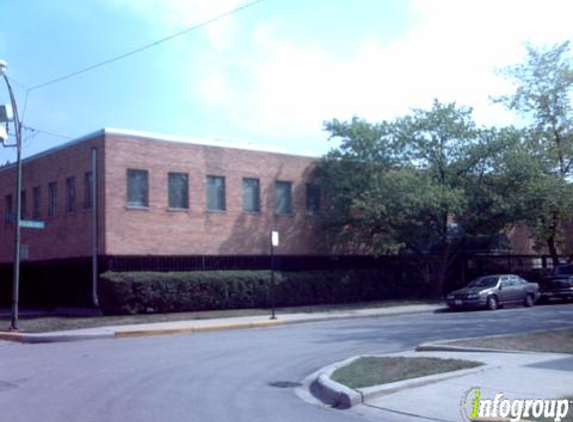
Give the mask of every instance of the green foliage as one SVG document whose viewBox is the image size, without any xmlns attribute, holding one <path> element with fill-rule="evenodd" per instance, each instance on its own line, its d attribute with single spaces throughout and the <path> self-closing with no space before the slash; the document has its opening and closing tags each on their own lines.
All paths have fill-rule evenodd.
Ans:
<svg viewBox="0 0 573 422">
<path fill-rule="evenodd" d="M 546 244 L 555 262 L 557 262 L 557 247 L 562 239 L 562 222 L 571 220 L 573 216 L 571 178 L 573 171 L 573 108 L 571 102 L 573 79 L 569 41 L 544 49 L 527 46 L 528 56 L 525 62 L 505 69 L 503 73 L 516 83 L 516 91 L 511 95 L 496 100 L 531 119 L 528 135 L 527 147 L 530 155 L 535 158 L 538 177 L 527 187 L 531 204 L 524 218 L 539 246 Z"/>
<path fill-rule="evenodd" d="M 471 109 L 435 101 L 431 110 L 416 110 L 411 114 L 390 122 L 371 124 L 356 118 L 346 124 L 335 120 L 325 125 L 332 137 L 341 138 L 340 146 L 329 153 L 318 166 L 318 179 L 329 199 L 325 212 L 326 242 L 330 244 L 382 254 L 411 251 L 420 253 L 437 252 L 441 255 L 436 286 L 436 297 L 440 294 L 445 275 L 457 253 L 478 236 L 494 237 L 516 221 L 516 215 L 525 212 L 523 199 L 513 194 L 523 191 L 522 185 L 536 176 L 535 167 L 524 172 L 521 163 L 530 156 L 520 150 L 523 140 L 523 132 L 513 129 L 477 128 L 471 116 Z"/>
<path fill-rule="evenodd" d="M 173 272 L 168 273 L 146 272 L 107 272 L 101 276 L 100 290 L 100 302 L 102 310 L 105 314 L 134 314 L 138 313 L 196 311 L 221 309 L 266 308 L 270 307 L 270 271 L 251 271 Z M 406 284 L 398 284 L 396 275 L 390 270 L 348 270 L 344 271 L 279 272 L 275 274 L 276 288 L 276 306 L 291 306 L 355 302 L 397 298 L 409 293 L 421 293 L 411 290 L 414 286 Z"/>
</svg>

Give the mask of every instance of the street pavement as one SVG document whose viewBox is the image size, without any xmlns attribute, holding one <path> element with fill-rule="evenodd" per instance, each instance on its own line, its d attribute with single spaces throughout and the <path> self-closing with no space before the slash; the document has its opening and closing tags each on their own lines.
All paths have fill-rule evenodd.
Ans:
<svg viewBox="0 0 573 422">
<path fill-rule="evenodd" d="M 298 421 L 327 422 L 368 420 L 379 421 L 461 421 L 462 417 L 459 411 L 463 394 L 471 387 L 481 387 L 484 398 L 495 390 L 510 397 L 535 398 L 544 397 L 556 398 L 569 393 L 567 389 L 572 377 L 570 358 L 524 354 L 463 354 L 475 360 L 486 359 L 489 366 L 473 374 L 400 390 L 346 410 L 333 409 L 321 404 L 302 401 L 295 393 L 304 379 L 327 365 L 354 356 L 369 354 L 410 354 L 418 344 L 447 339 L 573 327 L 573 305 L 554 305 L 500 310 L 492 312 L 434 313 L 430 310 L 407 314 L 381 315 L 347 315 L 330 315 L 311 323 L 295 323 L 241 330 L 223 329 L 230 321 L 219 322 L 211 332 L 181 331 L 175 335 L 130 337 L 31 345 L 6 341 L 0 345 L 0 421 L 23 422 L 39 420 L 50 422 L 69 420 L 74 422 L 111 421 L 139 422 L 154 421 L 190 421 L 277 422 Z M 257 321 L 234 321 L 241 324 L 252 324 Z M 286 320 L 286 315 L 278 314 L 279 321 Z M 115 333 L 121 331 L 116 327 L 109 330 Z M 123 328 L 131 334 L 133 327 Z"/>
</svg>

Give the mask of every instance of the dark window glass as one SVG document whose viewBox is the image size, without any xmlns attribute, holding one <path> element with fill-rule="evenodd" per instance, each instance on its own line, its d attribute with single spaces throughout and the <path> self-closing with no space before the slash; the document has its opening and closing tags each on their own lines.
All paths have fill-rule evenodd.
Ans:
<svg viewBox="0 0 573 422">
<path fill-rule="evenodd" d="M 53 217 L 57 216 L 57 197 L 58 195 L 57 182 L 53 182 L 48 185 L 48 216 Z"/>
<path fill-rule="evenodd" d="M 247 212 L 260 212 L 260 193 L 259 180 L 252 178 L 244 178 L 242 186 L 243 206 L 243 210 Z"/>
<path fill-rule="evenodd" d="M 22 220 L 27 218 L 27 198 L 26 191 L 22 189 L 20 199 L 21 200 L 20 207 L 20 213 L 21 213 L 20 217 Z"/>
<path fill-rule="evenodd" d="M 168 173 L 168 207 L 175 209 L 189 209 L 188 184 L 188 174 L 184 173 Z"/>
<path fill-rule="evenodd" d="M 308 215 L 318 215 L 320 210 L 320 205 L 321 193 L 320 186 L 314 184 L 306 184 L 306 211 Z"/>
<path fill-rule="evenodd" d="M 292 214 L 292 183 L 285 181 L 275 181 L 275 203 L 274 201 L 275 208 L 275 213 L 281 215 L 285 215 Z"/>
<path fill-rule="evenodd" d="M 220 176 L 207 176 L 207 209 L 211 211 L 224 211 L 226 206 L 225 201 L 225 178 Z"/>
<path fill-rule="evenodd" d="M 148 170 L 132 169 L 127 169 L 127 205 L 130 206 L 147 207 L 149 203 L 148 200 Z"/>
<path fill-rule="evenodd" d="M 93 205 L 92 188 L 92 173 L 91 171 L 84 173 L 84 209 L 91 209 Z"/>
<path fill-rule="evenodd" d="M 4 224 L 9 225 L 13 223 L 14 214 L 13 205 L 13 201 L 12 196 L 13 195 L 9 194 L 5 196 L 4 217 Z"/>
<path fill-rule="evenodd" d="M 66 212 L 75 212 L 76 208 L 76 183 L 75 177 L 66 178 Z"/>
<path fill-rule="evenodd" d="M 37 220 L 41 219 L 41 187 L 39 186 L 35 186 L 37 187 L 33 187 L 33 219 Z"/>
</svg>

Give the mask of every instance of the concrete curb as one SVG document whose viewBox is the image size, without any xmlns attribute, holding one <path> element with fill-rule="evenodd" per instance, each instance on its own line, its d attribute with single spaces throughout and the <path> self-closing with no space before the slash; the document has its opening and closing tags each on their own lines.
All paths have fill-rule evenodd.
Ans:
<svg viewBox="0 0 573 422">
<path fill-rule="evenodd" d="M 143 328 L 131 327 L 122 329 L 121 327 L 102 327 L 91 329 L 89 333 L 71 331 L 67 332 L 29 333 L 18 332 L 0 331 L 0 340 L 5 340 L 24 343 L 44 343 L 78 341 L 101 339 L 117 339 L 135 337 L 181 334 L 190 334 L 204 332 L 231 330 L 235 329 L 262 328 L 285 325 L 315 322 L 321 322 L 339 320 L 347 320 L 367 318 L 379 318 L 392 316 L 411 315 L 434 312 L 442 307 L 437 306 L 433 309 L 407 310 L 392 312 L 382 312 L 378 314 L 348 315 L 350 314 L 335 314 L 322 317 L 303 317 L 296 319 L 288 319 L 288 314 L 284 314 L 287 319 L 269 320 L 263 320 L 248 322 L 232 322 L 208 325 L 194 325 L 175 327 L 153 328 Z"/>
<path fill-rule="evenodd" d="M 365 357 L 389 357 L 388 353 L 383 355 L 364 355 L 353 357 L 326 367 L 316 373 L 316 379 L 311 384 L 311 392 L 324 403 L 339 409 L 347 409 L 354 406 L 379 397 L 395 393 L 406 389 L 424 386 L 450 379 L 461 377 L 475 373 L 498 369 L 501 366 L 490 365 L 484 364 L 478 367 L 437 374 L 395 382 L 377 386 L 355 389 L 350 388 L 334 381 L 330 378 L 333 372 L 340 368 L 348 365 L 358 359 Z"/>
<path fill-rule="evenodd" d="M 435 351 L 468 352 L 499 353 L 531 354 L 537 354 L 538 352 L 514 350 L 510 349 L 504 349 L 486 348 L 471 346 L 461 346 L 449 344 L 457 341 L 476 340 L 486 337 L 491 338 L 501 338 L 514 335 L 515 334 L 495 334 L 497 335 L 492 335 L 445 340 L 435 342 L 421 343 L 414 351 Z M 549 331 L 559 331 L 570 330 L 570 327 L 552 329 Z M 547 330 L 535 330 L 526 334 L 530 334 L 547 332 Z"/>
<path fill-rule="evenodd" d="M 281 325 L 285 325 L 286 321 L 270 320 L 268 321 L 261 321 L 246 323 L 235 323 L 207 326 L 195 326 L 175 328 L 151 329 L 117 330 L 114 334 L 114 338 L 123 338 L 147 336 L 152 336 L 176 334 L 189 334 L 202 332 L 221 331 L 237 329 L 258 328 Z"/>
<path fill-rule="evenodd" d="M 328 366 L 319 371 L 315 380 L 311 385 L 311 392 L 323 402 L 339 409 L 347 409 L 355 405 L 363 402 L 362 394 L 358 391 L 350 388 L 334 381 L 330 378 L 333 372 L 340 368 L 348 365 L 361 357 L 357 356 Z"/>
<path fill-rule="evenodd" d="M 4 340 L 30 344 L 62 342 L 81 341 L 103 339 L 110 339 L 114 338 L 114 332 L 105 332 L 92 333 L 28 333 L 6 332 L 0 332 L 0 340 Z"/>
</svg>

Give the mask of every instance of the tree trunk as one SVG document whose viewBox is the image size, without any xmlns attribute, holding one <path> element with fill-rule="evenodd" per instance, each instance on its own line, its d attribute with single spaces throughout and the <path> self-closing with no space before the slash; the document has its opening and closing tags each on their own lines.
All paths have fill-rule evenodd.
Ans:
<svg viewBox="0 0 573 422">
<path fill-rule="evenodd" d="M 555 239 L 557 232 L 559 224 L 559 216 L 558 212 L 553 212 L 551 230 L 551 235 L 547 238 L 546 243 L 547 241 L 548 250 L 552 260 L 554 266 L 559 264 L 559 258 L 556 245 L 555 243 Z"/>
<path fill-rule="evenodd" d="M 559 258 L 557 250 L 555 243 L 555 235 L 551 235 L 547 240 L 547 244 L 549 252 L 550 255 L 553 263 L 553 267 L 559 264 Z"/>
<path fill-rule="evenodd" d="M 437 273 L 435 282 L 431 296 L 432 299 L 442 299 L 443 293 L 443 288 L 447 271 L 450 265 L 450 254 L 451 246 L 449 242 L 444 246 L 444 249 L 440 257 L 439 265 Z"/>
</svg>

